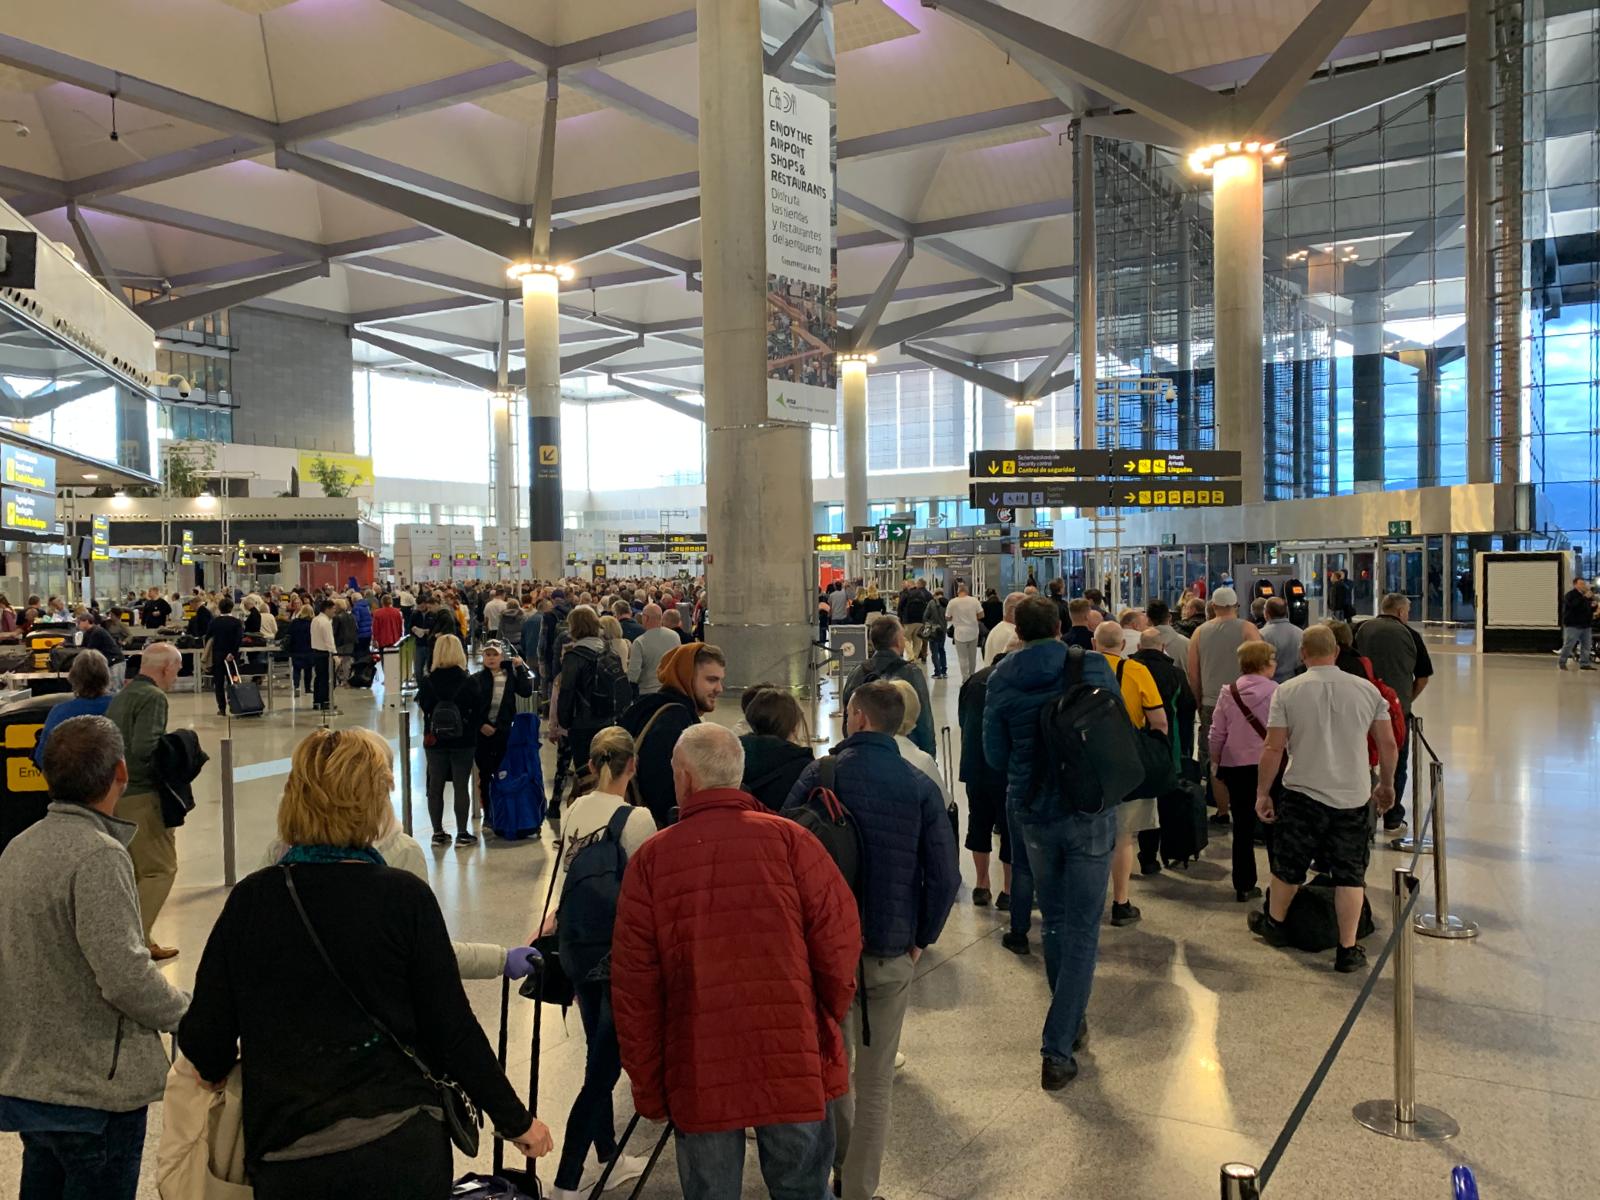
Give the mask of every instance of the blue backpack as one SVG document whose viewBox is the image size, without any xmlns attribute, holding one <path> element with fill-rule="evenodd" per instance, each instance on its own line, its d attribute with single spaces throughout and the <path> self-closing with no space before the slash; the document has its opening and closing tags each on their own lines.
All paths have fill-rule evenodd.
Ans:
<svg viewBox="0 0 1600 1200">
<path fill-rule="evenodd" d="M 622 878 L 628 859 L 621 838 L 625 824 L 635 809 L 623 801 L 606 826 L 573 843 L 568 851 L 557 928 L 559 954 L 562 967 L 574 984 L 609 978 L 611 945 Z"/>
<path fill-rule="evenodd" d="M 518 713 L 513 720 L 506 751 L 490 788 L 490 825 L 501 839 L 518 840 L 538 833 L 545 817 L 546 799 L 539 748 L 540 722 L 535 713 Z"/>
</svg>

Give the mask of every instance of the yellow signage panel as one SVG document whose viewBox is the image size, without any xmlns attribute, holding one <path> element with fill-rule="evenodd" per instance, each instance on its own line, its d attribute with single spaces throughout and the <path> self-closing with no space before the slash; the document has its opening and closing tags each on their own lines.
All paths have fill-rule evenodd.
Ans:
<svg viewBox="0 0 1600 1200">
<path fill-rule="evenodd" d="M 31 752 L 35 747 L 38 735 L 42 729 L 42 724 L 18 723 L 5 728 L 3 745 L 5 749 L 19 749 Z"/>
<path fill-rule="evenodd" d="M 539 466 L 552 466 L 559 465 L 559 446 L 551 444 L 541 444 L 539 448 Z"/>
<path fill-rule="evenodd" d="M 298 456 L 298 472 L 301 479 L 321 483 L 327 491 L 327 482 L 333 479 L 343 488 L 371 487 L 374 482 L 373 460 L 370 456 L 320 451 L 301 451 Z"/>
<path fill-rule="evenodd" d="M 7 788 L 12 792 L 47 792 L 48 788 L 43 774 L 28 755 L 10 756 L 6 761 Z"/>
</svg>

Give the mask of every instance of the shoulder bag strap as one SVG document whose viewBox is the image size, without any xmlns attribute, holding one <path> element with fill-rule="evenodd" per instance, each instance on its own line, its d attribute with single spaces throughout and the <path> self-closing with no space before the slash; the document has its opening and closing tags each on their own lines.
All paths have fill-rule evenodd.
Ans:
<svg viewBox="0 0 1600 1200">
<path fill-rule="evenodd" d="M 1115 672 L 1115 677 L 1119 687 L 1122 684 L 1124 671 L 1127 659 L 1119 657 Z"/>
<path fill-rule="evenodd" d="M 359 1012 L 378 1032 L 398 1048 L 417 1068 L 428 1081 L 436 1086 L 450 1086 L 447 1082 L 436 1078 L 414 1051 L 402 1041 L 366 1007 L 335 966 L 310 920 L 299 895 L 290 865 L 284 863 L 279 865 L 283 873 L 288 893 L 302 924 L 319 956 L 330 974 L 346 993 Z"/>
<path fill-rule="evenodd" d="M 1253 731 L 1264 740 L 1267 736 L 1267 729 L 1246 703 L 1241 694 L 1236 682 L 1231 682 L 1228 689 L 1235 703 L 1239 708 Z"/>
</svg>

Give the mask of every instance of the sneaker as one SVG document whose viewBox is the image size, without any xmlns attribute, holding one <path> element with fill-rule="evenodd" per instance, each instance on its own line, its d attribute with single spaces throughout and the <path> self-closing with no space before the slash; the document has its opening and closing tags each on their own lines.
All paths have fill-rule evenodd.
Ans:
<svg viewBox="0 0 1600 1200">
<path fill-rule="evenodd" d="M 1288 935 L 1282 924 L 1273 920 L 1265 910 L 1258 910 L 1248 914 L 1247 925 L 1251 932 L 1261 936 L 1270 946 L 1281 947 L 1288 944 Z"/>
<path fill-rule="evenodd" d="M 1397 835 L 1404 835 L 1408 830 L 1408 825 L 1403 817 L 1385 815 L 1383 822 L 1383 829 L 1386 834 Z"/>
<path fill-rule="evenodd" d="M 902 1070 L 906 1066 L 907 1058 L 903 1052 L 897 1051 L 894 1060 L 894 1069 L 898 1071 Z"/>
<path fill-rule="evenodd" d="M 148 946 L 149 953 L 153 961 L 162 962 L 176 957 L 179 953 L 178 948 L 167 947 L 151 942 Z"/>
<path fill-rule="evenodd" d="M 592 1188 L 592 1183 L 587 1187 L 581 1186 L 577 1189 L 565 1189 L 554 1186 L 549 1194 L 550 1200 L 581 1200 Z"/>
<path fill-rule="evenodd" d="M 1586 664 L 1581 664 L 1579 669 L 1582 671 L 1591 671 L 1596 668 L 1591 664 L 1585 663 Z"/>
<path fill-rule="evenodd" d="M 1139 863 L 1141 875 L 1148 876 L 1159 874 L 1163 869 L 1158 858 L 1150 858 L 1148 859 L 1140 859 Z"/>
<path fill-rule="evenodd" d="M 1011 906 L 1009 892 L 1001 891 L 995 901 L 995 908 L 999 911 L 1008 912 Z"/>
<path fill-rule="evenodd" d="M 1063 1089 L 1078 1075 L 1078 1065 L 1075 1059 L 1069 1058 L 1064 1060 L 1045 1056 L 1042 1061 L 1041 1086 L 1045 1091 L 1058 1091 Z"/>
<path fill-rule="evenodd" d="M 1224 828 L 1231 826 L 1231 820 L 1229 815 L 1225 813 L 1217 813 L 1210 816 L 1209 823 L 1214 826 Z"/>
<path fill-rule="evenodd" d="M 616 1160 L 605 1190 L 612 1191 L 626 1184 L 632 1183 L 643 1175 L 649 1164 L 648 1158 L 644 1156 L 621 1154 Z"/>
<path fill-rule="evenodd" d="M 1558 669 L 1564 672 L 1567 668 L 1567 665 L 1565 661 L 1558 661 Z"/>
<path fill-rule="evenodd" d="M 1026 934 L 1016 934 L 1009 931 L 1002 936 L 1001 943 L 1005 949 L 1019 956 L 1027 956 L 1032 952 Z"/>
<path fill-rule="evenodd" d="M 471 847 L 477 845 L 477 839 L 475 835 L 465 832 L 457 834 L 454 845 L 458 848 Z"/>
<path fill-rule="evenodd" d="M 1236 901 L 1240 903 L 1245 903 L 1251 900 L 1261 898 L 1263 894 L 1262 889 L 1258 886 L 1243 890 L 1236 890 Z"/>
<path fill-rule="evenodd" d="M 1340 946 L 1336 951 L 1335 970 L 1340 973 L 1352 973 L 1362 969 L 1367 965 L 1367 954 L 1361 945 L 1357 944 L 1349 947 Z"/>
<path fill-rule="evenodd" d="M 989 906 L 992 896 L 991 890 L 986 887 L 974 887 L 972 894 L 972 901 L 975 906 L 981 907 L 985 907 Z"/>
<path fill-rule="evenodd" d="M 442 830 L 438 830 L 433 833 L 431 841 L 434 846 L 448 846 L 451 842 L 451 836 L 446 832 Z"/>
<path fill-rule="evenodd" d="M 1142 911 L 1131 902 L 1113 903 L 1112 907 L 1111 924 L 1115 926 L 1124 926 L 1138 922 L 1142 917 Z"/>
</svg>

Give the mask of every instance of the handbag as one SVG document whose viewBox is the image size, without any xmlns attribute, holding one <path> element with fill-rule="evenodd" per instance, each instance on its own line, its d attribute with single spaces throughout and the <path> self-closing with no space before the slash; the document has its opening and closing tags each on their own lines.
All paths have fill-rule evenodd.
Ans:
<svg viewBox="0 0 1600 1200">
<path fill-rule="evenodd" d="M 300 899 L 289 864 L 283 862 L 282 869 L 289 895 L 300 919 L 318 954 L 333 977 L 345 991 L 366 1020 L 408 1058 L 438 1095 L 444 1123 L 455 1146 L 467 1157 L 477 1157 L 483 1116 L 460 1083 L 445 1077 L 435 1075 L 417 1054 L 371 1013 L 338 971 L 317 934 Z"/>
<path fill-rule="evenodd" d="M 1124 798 L 1129 799 L 1161 796 L 1172 790 L 1179 781 L 1179 767 L 1171 738 L 1167 734 L 1145 725 L 1135 729 L 1139 763 L 1144 775 L 1142 782 Z M 1126 659 L 1120 659 L 1115 672 L 1117 684 L 1120 691 Z"/>
</svg>

